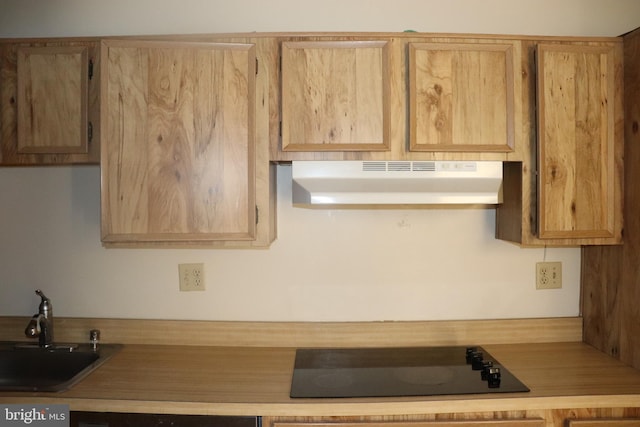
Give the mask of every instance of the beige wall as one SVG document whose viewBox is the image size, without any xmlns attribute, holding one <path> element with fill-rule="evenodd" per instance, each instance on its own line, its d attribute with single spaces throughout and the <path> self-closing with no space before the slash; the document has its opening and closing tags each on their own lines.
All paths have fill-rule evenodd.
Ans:
<svg viewBox="0 0 640 427">
<path fill-rule="evenodd" d="M 401 31 L 409 29 L 421 31 L 555 35 L 593 35 L 616 36 L 640 26 L 640 3 L 636 0 L 315 0 L 59 0 L 0 0 L 0 35 L 83 35 L 219 32 L 238 31 Z"/>
<path fill-rule="evenodd" d="M 33 290 L 40 287 L 52 298 L 57 316 L 82 316 L 234 320 L 396 320 L 576 316 L 579 310 L 580 249 L 525 249 L 493 239 L 495 214 L 493 210 L 449 209 L 386 211 L 329 210 L 323 211 L 291 208 L 290 167 L 278 167 L 279 238 L 270 250 L 104 250 L 99 243 L 99 172 L 98 167 L 0 168 L 0 315 L 32 315 L 38 304 Z M 410 29 L 425 31 L 573 35 L 618 35 L 640 25 L 640 2 L 633 0 L 545 0 L 541 1 L 485 0 L 432 1 L 428 0 L 328 0 L 324 1 L 288 0 L 215 1 L 195 0 L 115 0 L 105 1 L 67 0 L 0 0 L 0 37 L 256 31 L 305 31 L 310 30 L 399 31 Z M 534 263 L 545 259 L 563 261 L 563 290 L 535 291 Z M 204 262 L 207 290 L 202 293 L 178 293 L 177 263 Z"/>
</svg>

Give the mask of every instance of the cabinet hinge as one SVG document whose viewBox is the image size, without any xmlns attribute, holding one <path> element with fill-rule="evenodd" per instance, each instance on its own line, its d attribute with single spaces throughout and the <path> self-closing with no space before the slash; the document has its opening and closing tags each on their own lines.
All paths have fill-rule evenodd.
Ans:
<svg viewBox="0 0 640 427">
<path fill-rule="evenodd" d="M 88 142 L 91 142 L 93 137 L 93 127 L 92 122 L 88 122 L 88 126 L 87 131 L 88 129 L 88 136 L 87 134 L 88 140 Z"/>
<path fill-rule="evenodd" d="M 88 65 L 88 79 L 91 81 L 94 73 L 94 63 L 92 59 L 90 59 Z"/>
<path fill-rule="evenodd" d="M 255 211 L 255 224 L 258 225 L 259 221 L 259 209 L 257 205 L 256 204 Z"/>
</svg>

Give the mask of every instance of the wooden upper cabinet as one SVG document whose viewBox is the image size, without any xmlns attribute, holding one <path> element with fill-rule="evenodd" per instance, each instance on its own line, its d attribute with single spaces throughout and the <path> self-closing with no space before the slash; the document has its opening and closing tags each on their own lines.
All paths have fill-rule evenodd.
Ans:
<svg viewBox="0 0 640 427">
<path fill-rule="evenodd" d="M 282 150 L 287 151 L 376 151 L 389 150 L 389 71 L 386 41 L 291 41 L 282 43 L 281 113 L 282 127 Z"/>
<path fill-rule="evenodd" d="M 102 242 L 197 242 L 254 239 L 256 228 L 255 179 L 255 87 L 256 61 L 254 44 L 247 44 L 108 40 L 102 44 L 102 100 L 101 107 L 104 142 L 101 159 L 102 187 Z"/>
<path fill-rule="evenodd" d="M 99 74 L 94 65 L 99 61 L 98 42 L 94 40 L 68 40 L 48 39 L 39 41 L 16 40 L 0 43 L 0 147 L 1 151 L 0 164 L 29 165 L 99 163 Z"/>
<path fill-rule="evenodd" d="M 65 46 L 60 47 L 20 47 L 17 52 L 18 86 L 18 153 L 86 153 L 88 149 L 88 131 L 87 114 L 88 92 L 88 46 Z"/>
<path fill-rule="evenodd" d="M 621 180 L 622 170 L 622 99 L 620 79 L 620 68 L 617 64 L 617 46 L 608 45 L 603 46 L 541 44 L 537 48 L 538 149 L 538 236 L 542 239 L 551 238 L 609 238 L 620 239 L 622 224 Z"/>
<path fill-rule="evenodd" d="M 472 43 L 451 43 L 409 43 L 410 151 L 509 152 L 514 150 L 516 118 L 516 72 L 519 68 L 516 42 Z"/>
</svg>

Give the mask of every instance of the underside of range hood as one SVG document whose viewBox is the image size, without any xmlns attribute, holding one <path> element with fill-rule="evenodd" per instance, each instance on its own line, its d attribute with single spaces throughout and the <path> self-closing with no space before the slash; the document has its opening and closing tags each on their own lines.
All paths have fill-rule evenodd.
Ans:
<svg viewBox="0 0 640 427">
<path fill-rule="evenodd" d="M 501 161 L 293 161 L 292 166 L 292 192 L 293 204 L 297 206 L 322 205 L 462 205 L 495 205 L 502 202 L 502 183 L 503 169 Z"/>
</svg>

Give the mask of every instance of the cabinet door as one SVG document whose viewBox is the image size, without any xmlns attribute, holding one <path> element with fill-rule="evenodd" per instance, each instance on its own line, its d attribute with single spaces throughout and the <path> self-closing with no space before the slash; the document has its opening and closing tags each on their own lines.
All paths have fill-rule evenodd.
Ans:
<svg viewBox="0 0 640 427">
<path fill-rule="evenodd" d="M 640 419 L 594 419 L 592 420 L 568 420 L 568 427 L 640 427 Z"/>
<path fill-rule="evenodd" d="M 308 41 L 304 42 L 282 42 L 282 150 L 287 151 L 377 151 L 389 149 L 389 77 L 386 41 Z"/>
<path fill-rule="evenodd" d="M 416 151 L 510 152 L 514 150 L 515 106 L 514 44 L 501 43 L 409 43 L 410 149 Z"/>
<path fill-rule="evenodd" d="M 27 47 L 19 48 L 17 54 L 18 84 L 18 153 L 86 153 L 88 149 L 87 113 L 88 91 L 88 48 L 84 46 L 69 46 L 67 47 Z"/>
<path fill-rule="evenodd" d="M 622 166 L 615 158 L 620 155 L 621 145 L 615 129 L 621 122 L 621 109 L 617 105 L 621 98 L 616 92 L 614 61 L 614 48 L 610 46 L 558 45 L 542 45 L 537 46 L 538 148 L 538 232 L 539 238 L 609 238 L 619 234 L 621 226 L 621 206 L 618 184 Z"/>
<path fill-rule="evenodd" d="M 23 39 L 0 43 L 0 165 L 32 165 L 94 163 L 99 163 L 99 73 L 94 64 L 99 62 L 99 43 L 95 40 L 69 40 L 50 39 L 38 41 Z"/>
<path fill-rule="evenodd" d="M 481 420 L 439 421 L 425 421 L 389 422 L 385 421 L 341 422 L 334 423 L 318 422 L 299 423 L 291 422 L 277 422 L 273 423 L 273 427 L 543 427 L 545 422 L 541 419 L 501 419 L 499 420 Z"/>
<path fill-rule="evenodd" d="M 254 46 L 250 44 L 122 41 L 103 41 L 102 56 L 102 124 L 105 137 L 101 156 L 102 189 L 102 237 L 104 242 L 188 242 L 253 239 L 256 230 L 254 128 L 256 63 Z"/>
</svg>

